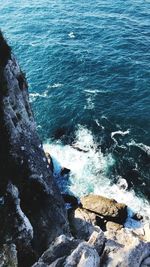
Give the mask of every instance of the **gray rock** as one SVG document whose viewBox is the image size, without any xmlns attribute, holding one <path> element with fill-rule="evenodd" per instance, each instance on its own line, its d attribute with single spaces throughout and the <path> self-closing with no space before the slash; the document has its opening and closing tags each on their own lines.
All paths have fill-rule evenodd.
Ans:
<svg viewBox="0 0 150 267">
<path fill-rule="evenodd" d="M 61 235 L 51 244 L 48 250 L 46 250 L 40 258 L 38 262 L 39 263 L 34 264 L 33 267 L 39 267 L 41 263 L 42 264 L 46 264 L 48 267 L 50 264 L 54 264 L 51 266 L 57 266 L 61 262 L 62 265 L 62 260 L 65 260 L 66 257 L 71 254 L 72 251 L 78 246 L 79 242 L 79 240 L 76 240 L 72 238 L 70 238 L 64 235 Z M 57 265 L 56 264 L 57 262 Z"/>
<path fill-rule="evenodd" d="M 96 250 L 96 249 L 92 248 L 94 247 L 85 242 L 83 242 L 79 244 L 79 245 L 66 260 L 64 267 L 99 267 L 100 265 L 100 258 Z"/>
<path fill-rule="evenodd" d="M 76 210 L 72 210 L 69 214 L 69 219 L 70 225 L 72 232 L 73 235 L 77 238 L 81 239 L 88 240 L 92 233 L 97 230 L 98 232 L 100 227 L 96 226 L 96 214 L 81 208 L 77 208 Z"/>
<path fill-rule="evenodd" d="M 105 245 L 106 239 L 104 235 L 104 232 L 100 229 L 99 228 L 99 232 L 95 231 L 93 232 L 88 241 L 88 244 L 92 245 L 97 251 L 99 255 L 101 255 Z"/>
<path fill-rule="evenodd" d="M 103 267 L 107 266 L 108 267 L 138 267 L 142 267 L 142 263 L 150 256 L 150 243 L 146 243 L 144 242 L 136 235 L 130 230 L 124 229 L 120 229 L 122 230 L 114 231 L 116 230 L 106 232 L 105 234 L 107 238 L 107 242 L 106 243 L 105 248 L 101 257 L 101 263 Z"/>
</svg>

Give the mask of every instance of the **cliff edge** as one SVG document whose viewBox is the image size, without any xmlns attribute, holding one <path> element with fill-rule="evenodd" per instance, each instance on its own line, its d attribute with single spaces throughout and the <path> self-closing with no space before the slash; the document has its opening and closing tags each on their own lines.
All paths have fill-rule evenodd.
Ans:
<svg viewBox="0 0 150 267">
<path fill-rule="evenodd" d="M 16 246 L 18 262 L 18 266 L 27 267 L 31 265 L 48 246 L 54 238 L 61 234 L 69 234 L 69 230 L 67 218 L 63 200 L 53 178 L 51 171 L 40 140 L 36 130 L 33 114 L 29 103 L 27 82 L 24 75 L 11 51 L 11 50 L 0 31 L 0 242 L 1 247 L 12 244 Z"/>
</svg>

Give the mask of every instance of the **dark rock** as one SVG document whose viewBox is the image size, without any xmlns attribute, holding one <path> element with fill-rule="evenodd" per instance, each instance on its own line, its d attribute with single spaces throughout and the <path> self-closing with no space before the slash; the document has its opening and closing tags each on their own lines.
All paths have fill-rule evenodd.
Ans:
<svg viewBox="0 0 150 267">
<path fill-rule="evenodd" d="M 76 207 L 79 206 L 78 200 L 75 196 L 67 194 L 62 194 L 63 200 L 64 198 L 65 203 L 71 204 L 72 207 Z"/>
<path fill-rule="evenodd" d="M 67 128 L 63 127 L 62 128 L 58 128 L 55 132 L 54 135 L 54 137 L 57 141 L 57 139 L 61 139 L 66 133 L 67 132 Z"/>
<path fill-rule="evenodd" d="M 127 206 L 124 204 L 118 203 L 113 199 L 108 199 L 108 198 L 97 195 L 92 195 L 92 194 L 81 198 L 81 203 L 83 207 L 84 208 L 88 210 L 98 214 L 102 216 L 108 220 L 120 223 L 120 224 L 124 223 L 127 217 Z"/>
<path fill-rule="evenodd" d="M 9 222 L 7 226 L 9 237 L 17 247 L 19 263 L 19 267 L 29 267 L 33 262 L 33 254 L 40 255 L 58 235 L 65 233 L 69 235 L 69 225 L 67 220 L 67 216 L 62 197 L 48 166 L 47 160 L 36 130 L 36 126 L 30 105 L 27 85 L 24 76 L 13 55 L 9 54 L 11 50 L 0 33 L 0 58 L 2 59 L 0 67 L 0 197 L 4 198 L 5 202 L 0 209 L 0 243 L 6 243 L 8 236 L 5 231 L 2 230 L 6 228 L 5 222 Z M 26 219 L 29 222 L 33 229 L 34 234 L 33 237 L 29 234 L 28 227 L 25 223 Z M 12 222 L 9 219 L 9 214 L 5 211 L 10 211 Z M 27 247 L 27 254 L 24 259 L 26 245 Z M 31 253 L 29 253 L 29 246 L 31 243 Z M 32 254 L 31 261 L 30 260 L 29 254 Z M 15 228 L 14 235 L 11 231 Z M 24 229 L 20 228 L 20 222 Z M 19 208 L 19 214 L 17 211 Z"/>
<path fill-rule="evenodd" d="M 66 175 L 70 173 L 70 169 L 66 168 L 67 167 L 62 167 L 60 174 L 62 176 Z"/>
<path fill-rule="evenodd" d="M 141 214 L 137 213 L 135 213 L 132 218 L 135 220 L 140 221 L 144 218 L 143 217 Z"/>
<path fill-rule="evenodd" d="M 71 146 L 78 151 L 81 152 L 87 153 L 89 150 L 86 150 L 76 146 L 77 145 L 72 144 Z"/>
<path fill-rule="evenodd" d="M 5 66 L 7 62 L 11 57 L 11 48 L 7 43 L 2 33 L 1 32 L 0 30 L 0 67 L 1 67 Z"/>
</svg>

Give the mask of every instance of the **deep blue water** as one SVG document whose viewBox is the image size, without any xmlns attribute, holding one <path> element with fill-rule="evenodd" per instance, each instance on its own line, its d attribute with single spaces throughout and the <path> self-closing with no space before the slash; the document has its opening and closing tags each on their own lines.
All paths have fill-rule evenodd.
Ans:
<svg viewBox="0 0 150 267">
<path fill-rule="evenodd" d="M 20 64 L 25 72 L 29 83 L 30 98 L 41 138 L 45 141 L 50 138 L 54 141 L 63 130 L 62 143 L 70 145 L 76 141 L 76 133 L 80 128 L 89 130 L 96 145 L 95 154 L 99 149 L 105 157 L 110 153 L 114 160 L 114 164 L 105 175 L 112 183 L 116 183 L 119 176 L 127 180 L 129 190 L 134 189 L 137 194 L 150 199 L 150 98 L 150 0 L 128 0 L 108 1 L 101 0 L 89 1 L 79 0 L 75 1 L 71 0 L 31 0 L 17 1 L 9 0 L 1 0 L 0 11 L 0 27 L 11 44 Z"/>
</svg>

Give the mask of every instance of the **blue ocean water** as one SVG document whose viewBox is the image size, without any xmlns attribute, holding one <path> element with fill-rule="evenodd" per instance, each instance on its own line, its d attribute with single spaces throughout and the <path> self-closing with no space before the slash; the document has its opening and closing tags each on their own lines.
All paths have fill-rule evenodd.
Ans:
<svg viewBox="0 0 150 267">
<path fill-rule="evenodd" d="M 38 127 L 39 133 L 44 142 L 49 144 L 47 148 L 61 164 L 69 166 L 73 172 L 68 185 L 71 191 L 78 195 L 91 192 L 98 192 L 113 195 L 117 198 L 119 194 L 124 195 L 123 201 L 134 199 L 138 196 L 145 200 L 150 198 L 150 83 L 150 0 L 144 0 L 106 0 L 85 1 L 81 0 L 31 0 L 17 1 L 9 0 L 1 0 L 0 11 L 0 27 L 9 41 L 19 62 L 26 74 L 29 84 L 30 98 Z M 116 185 L 123 190 L 116 195 Z"/>
</svg>

